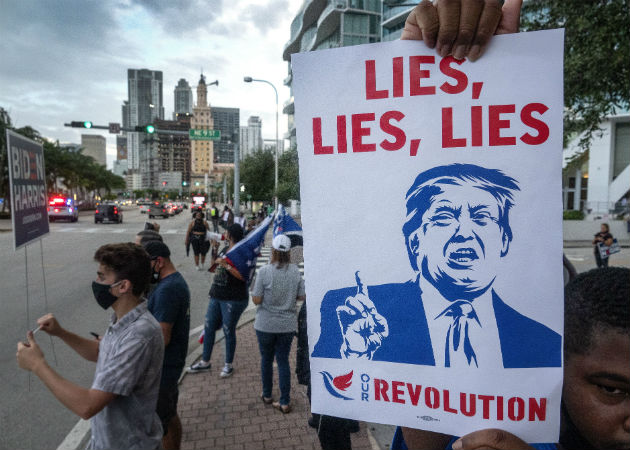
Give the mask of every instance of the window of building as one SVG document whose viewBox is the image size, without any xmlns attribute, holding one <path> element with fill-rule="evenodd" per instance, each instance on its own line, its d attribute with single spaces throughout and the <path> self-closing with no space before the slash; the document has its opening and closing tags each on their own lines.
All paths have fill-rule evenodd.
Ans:
<svg viewBox="0 0 630 450">
<path fill-rule="evenodd" d="M 575 192 L 573 191 L 571 191 L 567 193 L 567 205 L 566 209 L 569 210 L 573 210 L 574 208 Z"/>
<path fill-rule="evenodd" d="M 576 186 L 576 177 L 569 177 L 569 181 L 568 186 L 569 188 L 574 189 Z"/>
</svg>

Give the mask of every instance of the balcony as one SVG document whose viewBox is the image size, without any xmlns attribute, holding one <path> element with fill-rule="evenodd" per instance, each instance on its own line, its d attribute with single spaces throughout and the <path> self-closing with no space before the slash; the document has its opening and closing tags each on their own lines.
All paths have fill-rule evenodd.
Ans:
<svg viewBox="0 0 630 450">
<path fill-rule="evenodd" d="M 291 39 L 285 46 L 283 53 L 283 60 L 288 61 L 290 60 L 290 55 L 299 51 L 300 47 L 300 43 L 305 30 L 312 26 L 326 6 L 326 0 L 307 0 L 298 14 L 291 24 Z"/>
<path fill-rule="evenodd" d="M 413 7 L 409 6 L 402 6 L 384 7 L 381 26 L 385 28 L 390 28 L 396 25 L 401 22 L 404 22 L 409 14 Z"/>
<path fill-rule="evenodd" d="M 284 102 L 283 107 L 282 113 L 285 114 L 294 114 L 294 99 L 292 96 L 290 99 Z"/>
</svg>

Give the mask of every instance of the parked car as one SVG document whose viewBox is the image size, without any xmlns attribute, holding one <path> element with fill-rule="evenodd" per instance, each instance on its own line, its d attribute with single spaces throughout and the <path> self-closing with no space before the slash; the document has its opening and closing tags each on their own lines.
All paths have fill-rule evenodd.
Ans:
<svg viewBox="0 0 630 450">
<path fill-rule="evenodd" d="M 75 205 L 73 199 L 69 197 L 59 196 L 54 196 L 49 199 L 48 212 L 49 223 L 59 219 L 67 220 L 71 222 L 74 222 L 78 221 L 78 210 Z"/>
<path fill-rule="evenodd" d="M 94 221 L 95 223 L 114 222 L 119 224 L 123 222 L 123 216 L 122 212 L 116 204 L 100 204 L 95 211 Z"/>
<path fill-rule="evenodd" d="M 151 205 L 147 207 L 147 213 L 149 216 L 149 218 L 153 218 L 158 216 L 166 218 L 169 218 L 171 214 L 168 211 L 166 205 L 156 202 Z"/>
</svg>

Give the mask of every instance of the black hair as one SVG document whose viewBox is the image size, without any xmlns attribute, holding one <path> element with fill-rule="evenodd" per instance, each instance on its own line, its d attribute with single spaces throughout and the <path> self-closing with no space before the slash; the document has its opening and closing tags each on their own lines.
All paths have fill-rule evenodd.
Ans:
<svg viewBox="0 0 630 450">
<path fill-rule="evenodd" d="M 153 241 L 158 241 L 163 242 L 163 239 L 161 235 L 157 232 L 153 230 L 143 230 L 139 232 L 136 235 L 141 237 L 140 244 L 144 246 L 147 243 Z"/>
<path fill-rule="evenodd" d="M 132 283 L 132 291 L 133 295 L 138 296 L 144 292 L 150 282 L 151 270 L 150 257 L 143 247 L 132 243 L 120 243 L 118 244 L 107 244 L 102 246 L 95 252 L 94 259 L 114 272 L 116 276 L 116 281 L 127 280 Z"/>
<path fill-rule="evenodd" d="M 630 269 L 618 267 L 594 269 L 579 275 L 566 286 L 565 291 L 565 351 L 566 355 L 575 354 L 584 354 L 588 352 L 592 344 L 594 332 L 606 330 L 622 332 L 627 335 L 630 331 Z"/>
<path fill-rule="evenodd" d="M 227 228 L 227 232 L 230 238 L 236 243 L 243 239 L 244 233 L 243 228 L 238 224 L 232 224 Z"/>
</svg>

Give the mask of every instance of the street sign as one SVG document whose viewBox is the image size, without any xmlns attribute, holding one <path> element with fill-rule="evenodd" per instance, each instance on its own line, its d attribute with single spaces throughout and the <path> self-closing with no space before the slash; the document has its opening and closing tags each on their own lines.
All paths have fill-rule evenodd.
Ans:
<svg viewBox="0 0 630 450">
<path fill-rule="evenodd" d="M 8 153 L 9 182 L 11 191 L 11 213 L 13 228 L 15 250 L 49 233 L 49 225 L 48 221 L 46 183 L 43 148 L 42 144 L 36 142 L 9 130 L 6 130 L 7 149 Z"/>
<path fill-rule="evenodd" d="M 109 123 L 109 133 L 112 134 L 119 134 L 121 130 L 121 128 L 120 123 Z"/>
<path fill-rule="evenodd" d="M 192 140 L 219 140 L 221 136 L 220 130 L 195 129 L 189 129 L 189 138 Z"/>
</svg>

